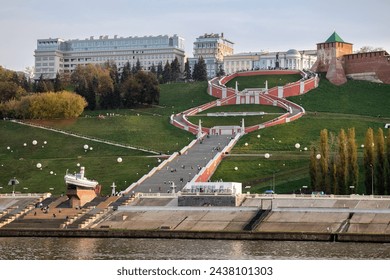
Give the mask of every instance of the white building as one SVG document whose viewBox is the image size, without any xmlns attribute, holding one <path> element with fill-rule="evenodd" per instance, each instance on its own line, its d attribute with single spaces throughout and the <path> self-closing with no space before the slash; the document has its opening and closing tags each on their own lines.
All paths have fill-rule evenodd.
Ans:
<svg viewBox="0 0 390 280">
<path fill-rule="evenodd" d="M 217 195 L 215 194 L 228 195 L 237 195 L 242 194 L 242 183 L 232 182 L 193 182 L 186 184 L 186 186 L 182 189 L 182 193 L 185 194 L 206 194 L 204 195 L 210 194 Z"/>
<path fill-rule="evenodd" d="M 210 33 L 212 34 L 204 34 L 203 36 L 199 36 L 194 43 L 194 57 L 188 59 L 189 61 L 191 72 L 193 72 L 194 65 L 198 60 L 202 56 L 206 64 L 208 77 L 210 78 L 215 77 L 219 69 L 219 66 L 222 65 L 225 56 L 233 54 L 234 43 L 224 37 L 224 33 L 218 34 Z"/>
<path fill-rule="evenodd" d="M 261 53 L 257 53 L 242 53 L 225 56 L 223 60 L 223 68 L 226 74 L 230 74 L 241 71 L 245 71 L 252 70 L 255 68 L 255 64 L 259 61 Z"/>
<path fill-rule="evenodd" d="M 316 50 L 312 50 L 298 51 L 294 49 L 291 49 L 286 52 L 274 52 L 242 53 L 226 56 L 224 58 L 223 62 L 225 73 L 230 74 L 241 71 L 270 69 L 293 69 L 300 70 L 311 69 L 317 58 Z"/>
<path fill-rule="evenodd" d="M 254 69 L 292 69 L 301 70 L 310 69 L 314 64 L 317 58 L 317 54 L 315 50 L 298 51 L 294 49 L 291 49 L 286 52 L 273 52 L 265 53 L 261 54 L 260 58 L 254 65 Z"/>
<path fill-rule="evenodd" d="M 71 73 L 78 65 L 95 64 L 103 64 L 108 61 L 114 61 L 120 70 L 127 62 L 134 66 L 139 59 L 143 70 L 149 70 L 153 64 L 156 66 L 160 63 L 164 66 L 167 61 L 171 62 L 177 57 L 183 71 L 185 62 L 184 60 L 185 54 L 184 39 L 176 35 L 170 36 L 166 35 L 137 37 L 119 37 L 115 35 L 113 39 L 106 36 L 100 36 L 97 40 L 93 36 L 83 40 L 76 39 L 72 40 L 54 39 L 41 39 L 37 40 L 37 48 L 35 51 L 35 79 L 39 79 L 42 74 L 45 79 L 54 79 L 57 72 L 62 73 Z"/>
</svg>

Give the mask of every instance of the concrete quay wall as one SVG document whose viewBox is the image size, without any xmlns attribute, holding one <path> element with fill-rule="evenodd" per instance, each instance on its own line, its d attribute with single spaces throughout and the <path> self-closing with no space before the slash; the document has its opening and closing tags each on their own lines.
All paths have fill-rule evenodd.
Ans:
<svg viewBox="0 0 390 280">
<path fill-rule="evenodd" d="M 228 232 L 196 231 L 198 232 L 184 231 L 156 230 L 152 231 L 135 230 L 103 229 L 76 230 L 60 229 L 56 230 L 33 229 L 20 229 L 16 230 L 10 229 L 0 229 L 0 237 L 40 237 L 45 238 L 49 237 L 66 238 L 150 238 L 173 239 L 204 239 L 227 240 L 261 240 L 284 241 L 308 241 L 331 242 L 359 242 L 386 243 L 390 243 L 390 235 L 382 234 L 360 234 L 338 233 L 325 233 L 321 232 L 317 233 L 293 232 Z"/>
<path fill-rule="evenodd" d="M 83 238 L 157 238 L 180 239 L 205 239 L 228 240 L 269 240 L 292 241 L 334 241 L 334 235 L 326 233 L 289 233 L 271 232 L 267 233 L 242 232 L 228 232 L 196 231 L 198 232 L 184 231 L 154 230 L 154 231 L 109 229 L 89 230 L 50 230 L 30 229 L 22 230 L 0 229 L 0 237 L 46 237 Z"/>
</svg>

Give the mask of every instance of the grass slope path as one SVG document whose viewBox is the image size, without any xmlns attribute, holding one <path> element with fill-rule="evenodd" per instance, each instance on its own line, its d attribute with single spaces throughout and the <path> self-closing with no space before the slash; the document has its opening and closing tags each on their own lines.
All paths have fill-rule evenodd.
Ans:
<svg viewBox="0 0 390 280">
<path fill-rule="evenodd" d="M 126 145 L 105 140 L 101 139 L 93 138 L 86 136 L 78 134 L 68 132 L 57 129 L 29 123 L 21 121 L 15 120 L 11 120 L 11 122 L 23 125 L 46 130 L 78 138 L 84 139 L 95 142 L 102 143 L 113 146 L 129 149 L 141 151 L 153 154 L 154 155 L 160 155 L 160 153 L 155 151 L 145 149 L 137 147 Z"/>
</svg>

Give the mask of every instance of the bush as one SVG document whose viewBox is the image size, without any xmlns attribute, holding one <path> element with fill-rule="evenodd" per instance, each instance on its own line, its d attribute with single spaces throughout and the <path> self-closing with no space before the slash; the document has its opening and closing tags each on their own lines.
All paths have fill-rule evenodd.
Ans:
<svg viewBox="0 0 390 280">
<path fill-rule="evenodd" d="M 1 104 L 0 109 L 3 117 L 27 119 L 42 119 L 65 118 L 76 118 L 82 113 L 87 104 L 84 98 L 77 94 L 66 91 L 62 91 L 57 93 L 50 92 L 25 96 L 24 96 L 19 100 L 11 100 Z"/>
</svg>

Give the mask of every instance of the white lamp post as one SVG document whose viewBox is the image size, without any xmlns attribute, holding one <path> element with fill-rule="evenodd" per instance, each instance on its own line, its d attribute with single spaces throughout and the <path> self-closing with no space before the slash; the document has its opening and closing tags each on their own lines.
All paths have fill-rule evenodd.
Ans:
<svg viewBox="0 0 390 280">
<path fill-rule="evenodd" d="M 8 186 L 9 185 L 13 187 L 12 196 L 15 196 L 15 186 L 19 184 L 19 181 L 14 177 L 15 178 L 9 180 L 11 181 L 8 182 Z"/>
</svg>

